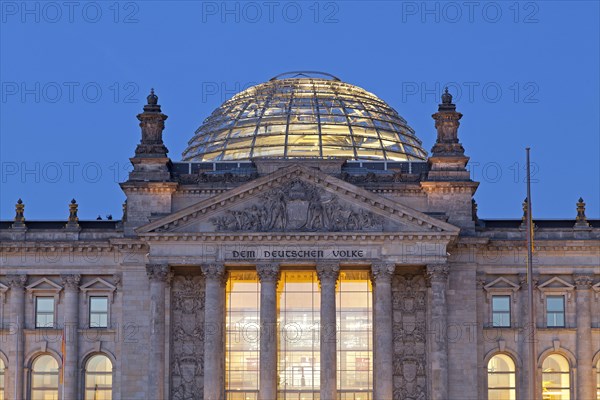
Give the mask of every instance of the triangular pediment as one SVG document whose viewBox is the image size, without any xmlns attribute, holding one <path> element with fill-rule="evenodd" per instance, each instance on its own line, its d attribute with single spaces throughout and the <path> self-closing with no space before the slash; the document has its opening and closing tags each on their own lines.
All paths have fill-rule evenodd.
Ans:
<svg viewBox="0 0 600 400">
<path fill-rule="evenodd" d="M 537 287 L 540 289 L 554 289 L 573 290 L 575 286 L 558 277 L 554 277 L 541 284 Z"/>
<path fill-rule="evenodd" d="M 383 197 L 312 168 L 294 164 L 188 207 L 137 229 L 137 233 L 198 233 L 221 232 L 241 233 L 246 232 L 411 232 L 417 234 L 443 234 L 458 235 L 459 228 L 389 199 Z"/>
<path fill-rule="evenodd" d="M 42 278 L 25 287 L 29 291 L 55 291 L 57 292 L 62 290 L 62 286 L 59 285 L 46 278 Z"/>
<path fill-rule="evenodd" d="M 83 292 L 90 291 L 115 291 L 116 287 L 103 279 L 99 278 L 96 278 L 91 281 L 87 283 L 84 285 L 80 286 L 80 288 Z"/>
<path fill-rule="evenodd" d="M 500 277 L 485 285 L 484 288 L 486 291 L 493 290 L 510 290 L 515 291 L 519 290 L 520 286 L 503 277 Z"/>
</svg>

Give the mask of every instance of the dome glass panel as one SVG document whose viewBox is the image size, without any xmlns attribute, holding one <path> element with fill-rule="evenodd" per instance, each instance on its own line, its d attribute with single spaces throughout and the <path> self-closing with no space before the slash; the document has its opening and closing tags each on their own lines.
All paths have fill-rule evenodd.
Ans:
<svg viewBox="0 0 600 400">
<path fill-rule="evenodd" d="M 304 73 L 296 73 L 290 77 L 279 76 L 240 92 L 215 110 L 198 129 L 182 155 L 183 161 L 203 162 L 248 160 L 263 157 L 294 158 L 328 158 L 341 157 L 358 160 L 425 161 L 427 156 L 413 130 L 395 110 L 379 98 L 361 88 L 345 83 L 334 77 L 310 76 Z"/>
</svg>

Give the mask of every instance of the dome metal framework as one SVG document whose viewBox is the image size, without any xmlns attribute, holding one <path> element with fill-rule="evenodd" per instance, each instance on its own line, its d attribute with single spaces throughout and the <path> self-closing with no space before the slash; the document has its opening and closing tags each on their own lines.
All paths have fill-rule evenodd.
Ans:
<svg viewBox="0 0 600 400">
<path fill-rule="evenodd" d="M 421 146 L 422 142 L 416 137 L 414 131 L 394 109 L 376 96 L 356 86 L 348 84 L 329 74 L 295 72 L 290 74 L 281 74 L 266 82 L 246 89 L 225 102 L 208 117 L 196 132 L 182 156 L 183 161 L 237 161 L 265 157 L 292 158 L 329 158 L 340 157 L 357 160 L 426 161 L 427 154 Z"/>
</svg>

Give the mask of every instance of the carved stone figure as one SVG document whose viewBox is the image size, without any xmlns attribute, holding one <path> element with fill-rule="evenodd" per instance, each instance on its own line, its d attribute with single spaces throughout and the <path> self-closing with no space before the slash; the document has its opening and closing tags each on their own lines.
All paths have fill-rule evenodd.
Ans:
<svg viewBox="0 0 600 400">
<path fill-rule="evenodd" d="M 335 195 L 324 194 L 315 186 L 297 180 L 283 188 L 274 189 L 260 197 L 259 203 L 239 210 L 227 210 L 225 215 L 210 219 L 218 231 L 372 231 L 383 231 L 383 217 L 366 210 L 360 210 L 356 211 L 349 207 L 342 206 Z"/>
</svg>

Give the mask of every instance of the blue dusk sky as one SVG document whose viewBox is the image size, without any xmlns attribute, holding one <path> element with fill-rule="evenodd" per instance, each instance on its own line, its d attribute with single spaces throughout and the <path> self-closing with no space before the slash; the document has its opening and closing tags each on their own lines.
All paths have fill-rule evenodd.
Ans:
<svg viewBox="0 0 600 400">
<path fill-rule="evenodd" d="M 124 196 L 118 184 L 126 179 L 140 134 L 137 118 L 150 88 L 154 86 L 164 113 L 168 115 L 164 137 L 171 159 L 178 162 L 187 143 L 204 119 L 225 100 L 239 91 L 286 71 L 307 70 L 325 71 L 376 94 L 399 112 L 413 128 L 429 152 L 436 136 L 432 118 L 444 86 L 448 86 L 463 117 L 458 135 L 471 161 L 471 177 L 481 183 L 475 196 L 481 218 L 520 218 L 525 191 L 525 147 L 531 146 L 533 166 L 533 209 L 535 218 L 574 218 L 577 198 L 585 198 L 588 218 L 600 217 L 599 63 L 600 13 L 598 1 L 478 1 L 474 2 L 356 1 L 295 2 L 91 1 L 2 1 L 0 32 L 0 135 L 0 218 L 13 219 L 16 199 L 23 198 L 27 219 L 67 219 L 70 199 L 77 198 L 82 220 L 110 214 L 120 219 Z"/>
</svg>

